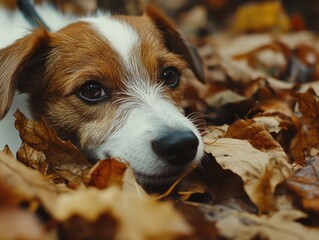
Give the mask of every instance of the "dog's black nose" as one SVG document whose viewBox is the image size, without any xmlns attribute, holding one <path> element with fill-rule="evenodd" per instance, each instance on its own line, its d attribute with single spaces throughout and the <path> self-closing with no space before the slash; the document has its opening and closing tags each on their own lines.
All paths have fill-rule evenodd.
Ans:
<svg viewBox="0 0 319 240">
<path fill-rule="evenodd" d="M 168 133 L 153 141 L 152 144 L 153 151 L 165 161 L 170 164 L 175 165 L 181 166 L 185 165 L 194 159 L 196 155 L 198 146 L 199 145 L 199 141 L 195 134 L 191 131 L 173 131 Z"/>
</svg>

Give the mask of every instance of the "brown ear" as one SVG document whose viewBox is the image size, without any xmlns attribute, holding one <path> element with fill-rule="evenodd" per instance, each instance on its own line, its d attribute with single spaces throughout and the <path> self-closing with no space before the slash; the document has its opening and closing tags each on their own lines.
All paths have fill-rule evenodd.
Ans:
<svg viewBox="0 0 319 240">
<path fill-rule="evenodd" d="M 164 39 L 167 48 L 171 51 L 177 54 L 182 56 L 186 61 L 188 65 L 193 72 L 197 79 L 204 83 L 205 81 L 204 70 L 202 60 L 199 55 L 195 47 L 187 43 L 176 29 L 173 23 L 159 10 L 154 6 L 150 6 L 146 8 L 146 13 L 152 21 L 156 27 L 161 33 Z"/>
<path fill-rule="evenodd" d="M 44 56 L 43 55 L 47 45 L 48 39 L 48 32 L 44 29 L 39 29 L 17 41 L 13 44 L 5 48 L 0 50 L 0 119 L 4 117 L 11 105 L 16 89 L 22 92 L 27 92 L 34 86 L 35 80 L 39 78 L 43 69 Z"/>
</svg>

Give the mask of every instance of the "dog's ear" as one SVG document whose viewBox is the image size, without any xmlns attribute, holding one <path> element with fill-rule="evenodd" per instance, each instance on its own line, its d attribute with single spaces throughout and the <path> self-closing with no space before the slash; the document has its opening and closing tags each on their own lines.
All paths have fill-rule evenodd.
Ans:
<svg viewBox="0 0 319 240">
<path fill-rule="evenodd" d="M 44 29 L 39 29 L 19 40 L 9 46 L 0 50 L 0 119 L 4 117 L 10 107 L 15 94 L 15 90 L 17 89 L 21 92 L 29 92 L 37 79 L 38 81 L 42 74 L 44 57 L 44 52 L 46 48 L 49 37 L 48 32 Z"/>
<path fill-rule="evenodd" d="M 156 27 L 162 35 L 165 42 L 167 48 L 171 51 L 177 54 L 182 56 L 186 61 L 188 65 L 193 72 L 197 79 L 204 83 L 205 82 L 204 69 L 202 61 L 195 47 L 186 42 L 180 34 L 176 29 L 174 25 L 159 9 L 152 5 L 147 7 L 146 11 L 146 15 L 150 18 Z"/>
</svg>

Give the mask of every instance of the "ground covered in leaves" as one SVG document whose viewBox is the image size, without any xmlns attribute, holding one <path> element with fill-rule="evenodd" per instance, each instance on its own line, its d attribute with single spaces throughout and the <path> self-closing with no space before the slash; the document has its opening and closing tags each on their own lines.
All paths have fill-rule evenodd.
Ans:
<svg viewBox="0 0 319 240">
<path fill-rule="evenodd" d="M 130 167 L 115 158 L 102 160 L 93 166 L 72 143 L 60 140 L 55 133 L 44 121 L 36 122 L 29 120 L 20 111 L 15 112 L 16 126 L 23 142 L 15 158 L 7 147 L 0 154 L 0 239 L 253 239 L 319 239 L 319 229 L 319 55 L 318 34 L 308 31 L 293 31 L 292 24 L 277 1 L 269 5 L 257 4 L 239 9 L 236 16 L 237 20 L 230 31 L 224 31 L 199 37 L 191 32 L 189 36 L 198 47 L 205 64 L 206 85 L 199 83 L 189 71 L 185 72 L 187 84 L 183 105 L 187 114 L 195 115 L 203 135 L 206 154 L 201 164 L 187 173 L 169 188 L 158 194 L 148 194 L 138 184 Z M 268 16 L 281 16 L 280 20 L 274 17 L 253 26 L 246 18 L 256 16 L 256 12 L 268 10 Z M 189 16 L 181 15 L 179 25 L 185 30 Z M 198 12 L 189 10 L 195 20 Z"/>
</svg>

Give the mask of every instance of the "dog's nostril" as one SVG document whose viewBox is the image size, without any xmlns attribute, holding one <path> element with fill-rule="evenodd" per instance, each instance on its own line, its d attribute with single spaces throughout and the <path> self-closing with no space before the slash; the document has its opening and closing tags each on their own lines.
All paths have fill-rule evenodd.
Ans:
<svg viewBox="0 0 319 240">
<path fill-rule="evenodd" d="M 196 155 L 198 146 L 199 145 L 199 141 L 195 134 L 191 131 L 173 131 L 153 141 L 152 144 L 153 151 L 165 161 L 170 164 L 177 165 L 181 166 L 186 164 L 193 160 Z"/>
</svg>

